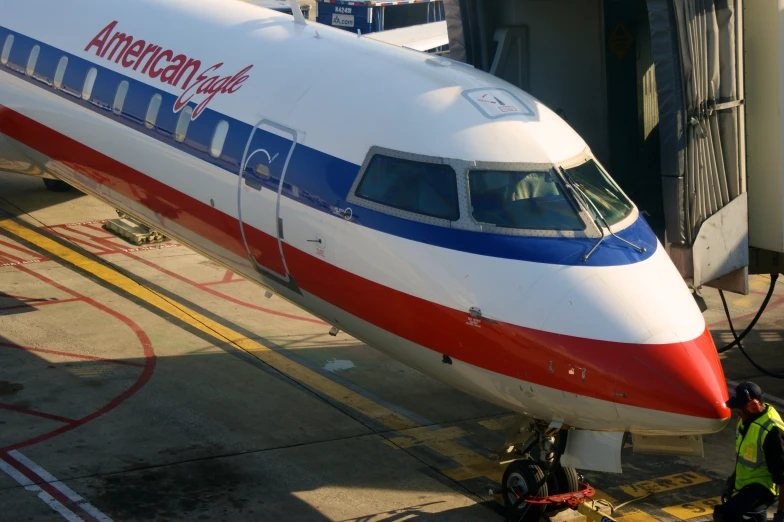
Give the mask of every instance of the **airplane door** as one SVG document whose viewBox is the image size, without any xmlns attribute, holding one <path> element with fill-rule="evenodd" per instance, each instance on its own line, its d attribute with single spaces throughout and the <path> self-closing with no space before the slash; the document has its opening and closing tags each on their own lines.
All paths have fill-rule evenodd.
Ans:
<svg viewBox="0 0 784 522">
<path fill-rule="evenodd" d="M 282 221 L 280 217 L 280 195 L 287 167 L 297 141 L 297 132 L 268 120 L 262 120 L 252 130 L 245 149 L 239 179 L 239 218 L 243 240 L 249 256 L 259 271 L 268 276 L 276 276 L 286 282 L 290 280 L 283 253 L 281 241 L 284 240 Z"/>
</svg>

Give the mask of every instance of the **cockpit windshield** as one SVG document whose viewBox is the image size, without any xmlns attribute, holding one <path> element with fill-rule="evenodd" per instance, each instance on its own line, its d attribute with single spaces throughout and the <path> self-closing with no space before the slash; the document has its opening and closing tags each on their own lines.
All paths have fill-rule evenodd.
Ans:
<svg viewBox="0 0 784 522">
<path fill-rule="evenodd" d="M 630 200 L 626 197 L 609 177 L 593 159 L 581 165 L 563 170 L 568 183 L 574 185 L 581 193 L 585 195 L 596 208 L 588 208 L 596 219 L 604 219 L 610 225 L 617 223 L 629 215 L 634 207 Z M 596 210 L 600 212 L 601 216 L 596 216 Z"/>
<path fill-rule="evenodd" d="M 474 218 L 477 222 L 506 228 L 548 230 L 582 230 L 586 227 L 571 202 L 565 196 L 565 191 L 553 171 L 512 171 L 490 170 L 471 170 L 468 175 L 471 210 Z"/>
</svg>

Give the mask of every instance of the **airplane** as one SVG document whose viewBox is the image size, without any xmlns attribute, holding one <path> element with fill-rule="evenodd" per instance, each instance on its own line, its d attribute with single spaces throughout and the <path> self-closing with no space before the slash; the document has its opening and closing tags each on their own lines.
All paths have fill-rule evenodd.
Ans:
<svg viewBox="0 0 784 522">
<path fill-rule="evenodd" d="M 573 129 L 534 97 L 496 77 L 450 59 L 406 49 L 305 21 L 295 8 L 292 16 L 228 0 L 71 0 L 7 0 L 0 28 L 0 151 L 1 167 L 63 181 L 105 202 L 295 304 L 339 329 L 440 381 L 519 414 L 534 441 L 547 442 L 558 433 L 558 459 L 582 469 L 614 469 L 626 431 L 637 436 L 696 436 L 720 431 L 728 422 L 726 381 L 710 334 L 689 290 L 644 218 Z"/>
</svg>

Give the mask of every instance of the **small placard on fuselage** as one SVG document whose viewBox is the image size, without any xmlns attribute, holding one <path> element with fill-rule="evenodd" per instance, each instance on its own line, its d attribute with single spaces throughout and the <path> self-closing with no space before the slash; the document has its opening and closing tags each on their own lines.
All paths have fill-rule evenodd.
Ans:
<svg viewBox="0 0 784 522">
<path fill-rule="evenodd" d="M 531 108 L 513 94 L 505 89 L 495 88 L 481 88 L 464 91 L 462 94 L 488 118 L 497 118 L 507 116 L 533 116 L 534 112 Z"/>
</svg>

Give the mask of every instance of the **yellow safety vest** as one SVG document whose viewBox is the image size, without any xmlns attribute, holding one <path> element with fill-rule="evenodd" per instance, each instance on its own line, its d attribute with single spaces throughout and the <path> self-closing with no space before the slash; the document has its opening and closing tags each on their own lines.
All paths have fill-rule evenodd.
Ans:
<svg viewBox="0 0 784 522">
<path fill-rule="evenodd" d="M 774 484 L 772 475 L 767 466 L 763 448 L 764 442 L 770 430 L 776 425 L 784 432 L 784 423 L 776 410 L 767 403 L 765 413 L 751 423 L 745 435 L 741 435 L 742 420 L 738 422 L 736 430 L 736 442 L 735 447 L 737 456 L 735 486 L 737 492 L 747 485 L 758 483 L 766 487 L 775 495 L 779 494 L 779 486 Z"/>
</svg>

